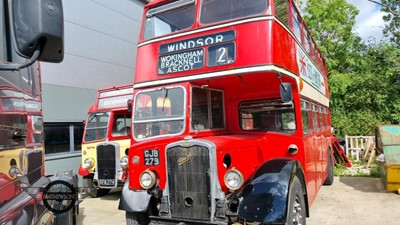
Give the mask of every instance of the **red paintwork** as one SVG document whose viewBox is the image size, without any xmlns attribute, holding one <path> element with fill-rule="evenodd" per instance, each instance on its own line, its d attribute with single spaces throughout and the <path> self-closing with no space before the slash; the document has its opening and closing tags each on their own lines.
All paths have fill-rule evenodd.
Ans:
<svg viewBox="0 0 400 225">
<path fill-rule="evenodd" d="M 252 66 L 269 65 L 279 65 L 290 70 L 297 74 L 298 72 L 296 58 L 290 57 L 294 53 L 288 54 L 293 50 L 294 40 L 290 38 L 286 31 L 273 20 L 265 20 L 265 21 L 242 24 L 237 26 L 218 29 L 200 33 L 196 35 L 186 35 L 182 37 L 145 45 L 138 48 L 138 56 L 140 56 L 140 60 L 147 63 L 137 63 L 136 68 L 136 74 L 134 80 L 135 84 L 152 80 L 157 80 L 196 74 L 197 73 L 201 74 L 206 73 L 231 69 L 244 68 Z M 208 67 L 205 65 L 202 69 L 193 70 L 177 73 L 161 75 L 157 75 L 158 59 L 158 50 L 160 45 L 195 37 L 218 33 L 235 29 L 236 35 L 235 41 L 236 47 L 236 53 L 237 57 L 235 63 L 216 67 Z M 272 40 L 277 39 L 288 39 L 282 44 L 275 45 L 276 42 Z M 255 30 L 258 30 L 258 35 L 253 35 L 249 37 L 249 33 Z M 269 37 L 273 35 L 273 38 L 265 39 L 265 36 Z M 273 34 L 271 28 L 272 26 L 274 31 Z M 275 48 L 280 50 L 274 51 Z"/>
<path fill-rule="evenodd" d="M 352 166 L 350 161 L 349 160 L 337 138 L 332 138 L 332 149 L 333 147 L 332 158 L 333 162 L 332 162 L 334 165 L 343 163 L 348 167 L 350 168 Z"/>
<path fill-rule="evenodd" d="M 261 16 L 265 16 L 264 20 L 217 28 L 192 34 L 156 40 L 158 37 L 148 43 L 140 35 L 134 84 L 139 85 L 151 81 L 155 81 L 172 78 L 182 78 L 181 83 L 174 83 L 169 86 L 182 85 L 186 90 L 187 95 L 186 104 L 186 127 L 182 135 L 171 137 L 163 137 L 137 142 L 132 137 L 129 155 L 129 188 L 135 190 L 141 190 L 138 177 L 146 169 L 154 170 L 159 179 L 159 186 L 162 190 L 166 185 L 165 147 L 169 144 L 180 140 L 189 135 L 199 139 L 211 141 L 216 145 L 217 157 L 218 177 L 223 190 L 227 191 L 223 179 L 224 173 L 233 166 L 241 171 L 246 179 L 262 163 L 273 158 L 290 158 L 298 160 L 302 164 L 305 174 L 309 205 L 313 202 L 319 189 L 327 176 L 328 149 L 331 145 L 331 132 L 328 127 L 308 135 L 303 135 L 301 117 L 299 86 L 294 79 L 283 74 L 282 81 L 291 83 L 295 108 L 297 130 L 293 135 L 269 132 L 254 132 L 244 131 L 240 128 L 238 120 L 238 106 L 242 101 L 256 99 L 279 98 L 279 82 L 276 71 L 269 71 L 203 79 L 201 77 L 196 80 L 185 82 L 184 78 L 188 76 L 242 68 L 250 68 L 255 66 L 272 65 L 285 69 L 299 76 L 299 71 L 296 58 L 296 42 L 292 35 L 272 17 L 272 12 L 275 12 L 273 1 L 269 1 L 270 9 Z M 236 61 L 232 64 L 210 67 L 205 64 L 203 68 L 170 74 L 158 75 L 157 71 L 160 45 L 222 32 L 234 29 L 235 33 L 234 42 L 236 46 Z M 208 131 L 197 133 L 190 131 L 190 85 L 202 86 L 207 84 L 209 88 L 224 90 L 224 96 L 226 128 L 218 131 Z M 151 167 L 143 165 L 143 149 L 160 149 L 160 165 Z M 149 8 L 170 1 L 166 0 L 154 0 L 144 8 L 144 16 Z M 223 159 L 225 154 L 230 154 L 232 159 L 232 166 L 228 169 L 223 166 Z M 297 144 L 299 151 L 295 156 L 289 155 L 287 150 L 290 144 Z M 326 91 L 326 97 L 329 98 L 326 69 L 322 67 L 323 81 Z M 196 21 L 190 31 L 195 31 L 204 27 Z M 139 156 L 141 160 L 138 164 L 132 164 L 133 156 Z M 135 87 L 134 96 L 143 89 Z M 172 34 L 183 34 L 189 30 L 183 30 Z M 160 87 L 154 82 L 151 88 Z M 209 46 L 203 46 L 205 53 Z M 312 130 L 314 125 L 311 121 L 310 125 Z M 323 67 L 323 62 L 318 64 Z"/>
<path fill-rule="evenodd" d="M 88 169 L 87 168 L 83 168 L 81 164 L 78 170 L 78 174 L 81 176 L 88 176 L 90 174 Z"/>
<path fill-rule="evenodd" d="M 11 199 L 19 193 L 17 192 L 20 192 L 19 188 L 16 186 L 15 182 L 13 183 L 12 181 L 6 174 L 0 173 L 0 186 L 2 190 L 1 192 L 0 199 L 0 205 L 5 202 Z"/>
</svg>

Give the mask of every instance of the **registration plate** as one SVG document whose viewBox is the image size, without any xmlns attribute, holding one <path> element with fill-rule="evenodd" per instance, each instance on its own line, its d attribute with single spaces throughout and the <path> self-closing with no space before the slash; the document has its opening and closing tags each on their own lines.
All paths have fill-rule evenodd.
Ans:
<svg viewBox="0 0 400 225">
<path fill-rule="evenodd" d="M 116 180 L 114 179 L 100 179 L 102 180 L 98 180 L 99 185 L 102 186 L 115 186 L 116 182 Z"/>
<path fill-rule="evenodd" d="M 160 164 L 159 151 L 156 149 L 152 149 L 154 150 L 145 150 L 144 153 L 144 164 L 147 166 L 158 166 Z"/>
</svg>

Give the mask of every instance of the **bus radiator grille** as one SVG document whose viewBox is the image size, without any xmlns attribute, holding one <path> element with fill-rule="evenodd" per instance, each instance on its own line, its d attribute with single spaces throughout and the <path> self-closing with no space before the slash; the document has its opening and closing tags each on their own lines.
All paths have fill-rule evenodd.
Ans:
<svg viewBox="0 0 400 225">
<path fill-rule="evenodd" d="M 171 218 L 186 218 L 204 220 L 210 220 L 210 212 L 209 210 L 211 205 L 210 194 L 210 178 L 209 174 L 210 166 L 210 162 L 209 149 L 205 147 L 199 146 L 183 147 L 180 146 L 167 149 L 167 157 L 168 179 L 170 198 L 170 202 Z"/>
<path fill-rule="evenodd" d="M 113 145 L 101 145 L 97 146 L 97 165 L 98 179 L 101 180 L 115 180 L 116 178 L 116 161 L 115 146 Z M 115 184 L 110 183 L 109 185 L 105 184 L 101 185 L 104 186 L 109 186 L 113 187 Z"/>
</svg>

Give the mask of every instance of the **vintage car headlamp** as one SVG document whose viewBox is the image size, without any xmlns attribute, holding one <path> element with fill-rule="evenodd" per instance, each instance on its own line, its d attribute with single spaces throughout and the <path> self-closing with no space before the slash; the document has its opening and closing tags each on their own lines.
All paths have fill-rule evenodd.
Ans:
<svg viewBox="0 0 400 225">
<path fill-rule="evenodd" d="M 225 185 L 230 189 L 232 190 L 236 190 L 240 188 L 243 184 L 244 180 L 242 173 L 234 168 L 225 173 L 224 178 Z"/>
<path fill-rule="evenodd" d="M 144 170 L 146 171 L 142 172 L 139 179 L 141 187 L 144 189 L 149 189 L 153 187 L 156 183 L 156 175 L 153 171 L 149 170 Z"/>
<path fill-rule="evenodd" d="M 122 169 L 126 169 L 128 166 L 128 156 L 123 156 L 120 160 L 120 164 Z"/>
<path fill-rule="evenodd" d="M 86 168 L 90 168 L 93 167 L 94 163 L 94 160 L 91 158 L 86 158 L 84 161 L 84 165 Z"/>
</svg>

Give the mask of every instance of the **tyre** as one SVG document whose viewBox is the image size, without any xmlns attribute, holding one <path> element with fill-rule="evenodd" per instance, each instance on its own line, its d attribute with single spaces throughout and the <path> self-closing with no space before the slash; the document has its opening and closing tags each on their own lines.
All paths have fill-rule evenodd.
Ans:
<svg viewBox="0 0 400 225">
<path fill-rule="evenodd" d="M 306 223 L 306 209 L 304 196 L 300 181 L 297 177 L 294 177 L 294 179 L 291 185 L 289 195 L 288 211 L 287 216 L 286 225 L 305 225 Z"/>
<path fill-rule="evenodd" d="M 334 181 L 334 173 L 333 168 L 332 157 L 331 150 L 329 150 L 328 153 L 329 154 L 328 157 L 328 165 L 327 172 L 328 174 L 326 180 L 324 181 L 323 185 L 332 185 Z"/>
<path fill-rule="evenodd" d="M 101 197 L 107 195 L 110 191 L 112 189 L 104 189 L 95 187 L 93 183 L 93 178 L 89 176 L 83 178 L 83 183 L 84 191 L 85 191 L 87 195 L 91 196 L 92 198 Z"/>
<path fill-rule="evenodd" d="M 148 217 L 147 213 L 143 212 L 126 212 L 126 221 L 127 225 L 148 225 L 150 221 L 149 217 Z"/>
</svg>

